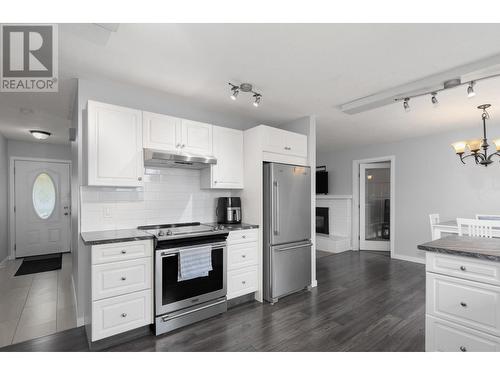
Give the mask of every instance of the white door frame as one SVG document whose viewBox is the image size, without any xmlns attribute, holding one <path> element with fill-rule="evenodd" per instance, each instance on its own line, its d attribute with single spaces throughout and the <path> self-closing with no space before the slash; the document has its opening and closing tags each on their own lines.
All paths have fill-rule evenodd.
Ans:
<svg viewBox="0 0 500 375">
<path fill-rule="evenodd" d="M 390 207 L 390 254 L 391 258 L 394 258 L 395 246 L 395 236 L 396 238 L 395 229 L 395 156 L 393 155 L 380 157 L 356 160 L 353 160 L 352 179 L 353 196 L 352 203 L 352 246 L 353 250 L 360 250 L 360 195 L 360 164 L 368 163 L 387 162 L 391 162 L 390 180 L 391 178 L 390 187 L 390 198 L 391 202 Z"/>
<path fill-rule="evenodd" d="M 69 164 L 69 182 L 71 187 L 72 165 L 70 160 L 39 158 L 24 157 L 12 156 L 9 160 L 9 191 L 8 193 L 9 205 L 8 221 L 9 225 L 9 252 L 8 259 L 15 259 L 15 252 L 14 247 L 16 234 L 15 229 L 15 214 L 14 210 L 15 202 L 15 196 L 14 192 L 15 190 L 14 171 L 15 161 L 23 161 L 46 162 L 52 162 L 65 164 Z M 71 225 L 70 223 L 69 230 L 70 239 L 72 235 L 71 229 Z M 71 188 L 70 188 L 70 201 L 71 203 Z M 70 242 L 70 250 L 72 253 L 71 242 Z M 70 208 L 73 210 L 73 207 Z"/>
</svg>

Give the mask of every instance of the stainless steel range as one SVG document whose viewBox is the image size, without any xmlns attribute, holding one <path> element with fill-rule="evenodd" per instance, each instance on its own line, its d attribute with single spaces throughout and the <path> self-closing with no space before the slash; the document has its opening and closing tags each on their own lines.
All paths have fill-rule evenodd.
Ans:
<svg viewBox="0 0 500 375">
<path fill-rule="evenodd" d="M 219 226 L 205 225 L 198 222 L 190 223 L 143 226 L 137 228 L 155 235 L 155 333 L 158 335 L 227 311 L 226 294 L 226 280 L 227 256 L 226 241 L 229 231 Z"/>
</svg>

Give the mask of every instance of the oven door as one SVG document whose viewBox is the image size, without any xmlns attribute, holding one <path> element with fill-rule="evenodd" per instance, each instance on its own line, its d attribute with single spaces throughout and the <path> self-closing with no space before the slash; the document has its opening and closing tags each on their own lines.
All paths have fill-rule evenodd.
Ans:
<svg viewBox="0 0 500 375">
<path fill-rule="evenodd" d="M 155 305 L 156 315 L 160 315 L 189 307 L 215 299 L 226 295 L 226 268 L 227 251 L 225 242 L 208 244 L 211 246 L 212 266 L 213 270 L 208 273 L 208 276 L 181 281 L 178 280 L 179 262 L 179 253 L 186 250 L 198 247 L 200 245 L 190 246 L 186 246 L 161 250 L 156 249 L 155 268 Z"/>
</svg>

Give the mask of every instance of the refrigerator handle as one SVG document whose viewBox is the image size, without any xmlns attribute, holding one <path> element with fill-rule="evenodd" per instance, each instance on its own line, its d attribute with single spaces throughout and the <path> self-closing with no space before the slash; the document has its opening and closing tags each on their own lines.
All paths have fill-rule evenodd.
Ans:
<svg viewBox="0 0 500 375">
<path fill-rule="evenodd" d="M 274 217 L 273 221 L 274 227 L 274 235 L 279 235 L 280 228 L 279 217 L 279 187 L 278 182 L 276 179 L 274 182 L 273 180 L 274 200 Z"/>
</svg>

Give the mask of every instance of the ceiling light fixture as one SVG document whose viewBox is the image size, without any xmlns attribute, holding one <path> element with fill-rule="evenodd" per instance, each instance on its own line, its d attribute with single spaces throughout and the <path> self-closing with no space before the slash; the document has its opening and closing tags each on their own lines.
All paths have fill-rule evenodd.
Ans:
<svg viewBox="0 0 500 375">
<path fill-rule="evenodd" d="M 260 93 L 253 91 L 253 87 L 252 84 L 248 83 L 243 83 L 239 85 L 235 85 L 229 82 L 228 84 L 231 86 L 231 90 L 232 92 L 230 96 L 231 100 L 236 100 L 237 97 L 240 91 L 243 92 L 248 93 L 252 93 L 253 95 L 254 100 L 253 104 L 255 107 L 259 107 L 262 97 Z"/>
<path fill-rule="evenodd" d="M 44 140 L 48 138 L 51 134 L 50 132 L 39 130 L 29 130 L 29 131 L 33 137 L 39 140 Z"/>
<path fill-rule="evenodd" d="M 254 106 L 257 107 L 260 105 L 261 99 L 261 95 L 259 94 L 254 94 L 253 96 L 255 99 L 253 103 Z"/>
<path fill-rule="evenodd" d="M 474 81 L 471 81 L 467 89 L 467 97 L 470 98 L 475 96 L 476 94 L 473 87 L 474 87 L 475 83 Z"/>
<path fill-rule="evenodd" d="M 488 156 L 488 151 L 489 146 L 487 141 L 486 126 L 486 120 L 489 119 L 489 115 L 486 109 L 490 107 L 490 104 L 484 104 L 477 107 L 477 108 L 482 110 L 481 116 L 483 124 L 483 138 L 466 141 L 462 141 L 453 143 L 452 146 L 459 157 L 463 164 L 465 164 L 464 159 L 469 157 L 473 157 L 476 164 L 487 167 L 489 164 L 493 163 L 492 158 L 494 156 L 500 156 L 500 139 L 495 139 L 493 142 L 496 148 L 496 152 Z M 470 150 L 470 154 L 464 156 L 466 150 L 466 146 Z M 481 147 L 484 151 L 480 152 Z"/>
<path fill-rule="evenodd" d="M 411 111 L 410 110 L 409 102 L 410 98 L 409 99 L 408 97 L 404 99 L 403 104 L 404 110 L 407 112 Z"/>
<path fill-rule="evenodd" d="M 435 92 L 431 93 L 432 97 L 431 96 L 431 101 L 434 106 L 437 106 L 439 103 L 437 98 L 437 94 L 438 93 Z"/>
</svg>

